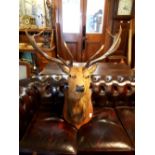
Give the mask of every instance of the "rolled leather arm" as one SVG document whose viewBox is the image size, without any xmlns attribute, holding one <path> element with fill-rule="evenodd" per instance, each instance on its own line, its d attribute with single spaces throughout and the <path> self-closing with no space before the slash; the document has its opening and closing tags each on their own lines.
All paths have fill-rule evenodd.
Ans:
<svg viewBox="0 0 155 155">
<path fill-rule="evenodd" d="M 19 137 L 20 139 L 23 135 L 26 129 L 34 114 L 38 107 L 39 107 L 40 103 L 40 94 L 37 88 L 34 87 L 29 85 L 29 82 L 25 81 L 24 80 L 25 84 L 26 85 L 22 86 L 20 84 L 19 89 L 19 123 L 20 133 Z"/>
</svg>

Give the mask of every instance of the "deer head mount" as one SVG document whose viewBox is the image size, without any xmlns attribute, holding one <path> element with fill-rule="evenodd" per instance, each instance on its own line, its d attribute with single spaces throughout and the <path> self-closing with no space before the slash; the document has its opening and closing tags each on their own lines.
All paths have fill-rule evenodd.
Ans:
<svg viewBox="0 0 155 155">
<path fill-rule="evenodd" d="M 58 58 L 51 57 L 45 53 L 42 49 L 38 47 L 34 37 L 38 36 L 39 35 L 29 35 L 29 34 L 26 29 L 25 33 L 33 47 L 44 57 L 48 60 L 54 62 L 59 65 L 62 71 L 68 74 L 68 88 L 65 93 L 65 101 L 63 111 L 63 115 L 65 120 L 76 127 L 77 128 L 79 128 L 91 120 L 93 113 L 93 107 L 91 99 L 91 91 L 90 86 L 91 80 L 91 76 L 95 70 L 97 66 L 97 63 L 103 60 L 117 50 L 120 44 L 121 40 L 121 36 L 122 30 L 121 26 L 120 26 L 119 32 L 114 35 L 110 35 L 113 37 L 113 42 L 111 46 L 108 51 L 107 51 L 101 56 L 97 58 L 94 58 L 104 49 L 104 45 L 102 45 L 98 51 L 91 57 L 89 59 L 86 63 L 80 63 L 83 64 L 78 66 L 73 64 L 73 57 L 66 43 L 64 41 L 64 45 L 67 50 L 67 51 L 71 58 L 70 62 L 63 60 L 58 54 Z M 53 50 L 54 46 L 50 49 Z M 42 32 L 38 34 L 41 35 Z"/>
</svg>

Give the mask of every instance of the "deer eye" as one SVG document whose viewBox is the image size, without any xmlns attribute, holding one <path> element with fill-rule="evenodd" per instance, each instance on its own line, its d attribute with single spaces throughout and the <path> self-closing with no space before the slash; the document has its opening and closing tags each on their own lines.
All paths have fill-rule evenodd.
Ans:
<svg viewBox="0 0 155 155">
<path fill-rule="evenodd" d="M 69 77 L 75 79 L 76 77 L 76 75 L 70 75 L 72 74 L 68 75 L 71 76 Z"/>
</svg>

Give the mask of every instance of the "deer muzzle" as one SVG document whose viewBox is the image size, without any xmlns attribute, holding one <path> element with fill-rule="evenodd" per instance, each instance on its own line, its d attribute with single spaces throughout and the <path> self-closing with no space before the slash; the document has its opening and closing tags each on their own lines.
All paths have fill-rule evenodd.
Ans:
<svg viewBox="0 0 155 155">
<path fill-rule="evenodd" d="M 84 85 L 76 85 L 76 92 L 82 92 L 80 93 L 84 92 L 84 88 L 85 90 Z"/>
</svg>

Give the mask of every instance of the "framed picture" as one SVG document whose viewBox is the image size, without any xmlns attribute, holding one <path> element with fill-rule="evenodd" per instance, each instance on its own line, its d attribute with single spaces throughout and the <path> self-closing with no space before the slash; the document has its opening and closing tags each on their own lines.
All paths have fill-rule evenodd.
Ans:
<svg viewBox="0 0 155 155">
<path fill-rule="evenodd" d="M 135 0 L 115 0 L 114 3 L 114 16 L 113 14 L 114 19 L 127 20 L 129 20 L 134 17 L 134 10 L 135 4 Z"/>
</svg>

